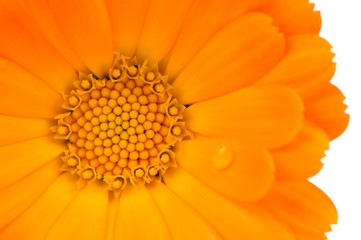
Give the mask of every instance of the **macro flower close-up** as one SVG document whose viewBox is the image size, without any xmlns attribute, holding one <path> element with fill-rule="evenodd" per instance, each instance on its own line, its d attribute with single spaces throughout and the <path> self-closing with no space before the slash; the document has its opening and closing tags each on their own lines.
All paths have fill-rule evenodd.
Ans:
<svg viewBox="0 0 361 240">
<path fill-rule="evenodd" d="M 331 45 L 319 35 L 321 24 L 320 14 L 308 0 L 153 0 L 2 0 L 0 6 L 0 240 L 7 240 L 84 240 L 173 239 L 322 240 L 337 220 L 337 211 L 331 200 L 307 179 L 320 172 L 323 165 L 321 161 L 331 141 L 341 135 L 348 125 L 349 116 L 345 113 L 344 94 L 330 82 L 336 70 Z"/>
</svg>

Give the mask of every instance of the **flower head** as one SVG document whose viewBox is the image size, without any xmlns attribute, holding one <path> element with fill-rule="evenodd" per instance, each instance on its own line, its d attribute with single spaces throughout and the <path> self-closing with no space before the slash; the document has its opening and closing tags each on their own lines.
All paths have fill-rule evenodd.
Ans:
<svg viewBox="0 0 361 240">
<path fill-rule="evenodd" d="M 330 81 L 335 69 L 330 43 L 318 36 L 321 19 L 307 0 L 212 1 L 194 0 L 177 1 L 123 0 L 12 0 L 0 2 L 0 100 L 0 239 L 231 239 L 325 239 L 324 234 L 337 219 L 336 209 L 326 195 L 306 180 L 322 169 L 321 159 L 331 140 L 339 136 L 347 126 L 348 120 L 342 94 Z"/>
</svg>

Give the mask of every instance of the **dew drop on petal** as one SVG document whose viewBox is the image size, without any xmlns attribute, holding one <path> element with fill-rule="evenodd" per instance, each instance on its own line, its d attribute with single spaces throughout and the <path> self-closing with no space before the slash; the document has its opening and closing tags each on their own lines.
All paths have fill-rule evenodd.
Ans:
<svg viewBox="0 0 361 240">
<path fill-rule="evenodd" d="M 218 170 L 223 170 L 230 166 L 234 158 L 234 154 L 230 146 L 222 146 L 218 148 L 217 149 L 213 156 L 212 163 L 213 161 L 213 166 Z"/>
</svg>

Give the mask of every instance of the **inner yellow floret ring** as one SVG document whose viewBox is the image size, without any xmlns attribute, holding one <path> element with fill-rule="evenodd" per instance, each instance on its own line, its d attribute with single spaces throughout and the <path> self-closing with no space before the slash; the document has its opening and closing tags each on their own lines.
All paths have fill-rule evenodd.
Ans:
<svg viewBox="0 0 361 240">
<path fill-rule="evenodd" d="M 92 74 L 87 75 L 80 73 L 78 80 L 74 82 L 75 89 L 64 95 L 64 103 L 62 107 L 68 111 L 57 116 L 57 125 L 53 128 L 56 138 L 67 141 L 67 147 L 62 158 L 63 162 L 62 170 L 70 172 L 79 176 L 78 184 L 81 187 L 98 179 L 107 183 L 108 189 L 118 193 L 126 186 L 127 182 L 134 184 L 140 184 L 149 183 L 155 180 L 159 181 L 168 168 L 176 166 L 173 149 L 174 145 L 187 135 L 185 124 L 182 120 L 182 113 L 185 107 L 177 102 L 171 91 L 171 87 L 167 82 L 167 77 L 160 74 L 157 66 L 148 66 L 147 61 L 141 65 L 135 60 L 115 53 L 114 61 L 107 78 L 99 79 Z"/>
</svg>

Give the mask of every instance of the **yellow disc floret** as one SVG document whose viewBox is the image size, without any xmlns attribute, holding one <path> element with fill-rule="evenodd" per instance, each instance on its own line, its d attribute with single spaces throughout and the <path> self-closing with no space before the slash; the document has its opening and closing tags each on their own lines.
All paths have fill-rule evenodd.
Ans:
<svg viewBox="0 0 361 240">
<path fill-rule="evenodd" d="M 57 138 L 66 140 L 69 148 L 64 151 L 62 170 L 78 175 L 81 186 L 97 179 L 103 181 L 108 184 L 108 189 L 114 191 L 118 195 L 120 190 L 124 188 L 128 181 L 132 184 L 144 184 L 160 178 L 170 166 L 175 166 L 173 149 L 174 145 L 185 137 L 187 132 L 183 121 L 181 122 L 184 106 L 180 105 L 170 91 L 171 87 L 167 82 L 167 78 L 159 73 L 157 67 L 149 68 L 146 63 L 140 64 L 134 59 L 130 59 L 123 56 L 115 55 L 115 59 L 108 78 L 98 79 L 92 74 L 80 74 L 78 80 L 74 82 L 75 90 L 64 96 L 63 108 L 69 111 L 56 117 L 58 124 L 53 129 Z"/>
</svg>

